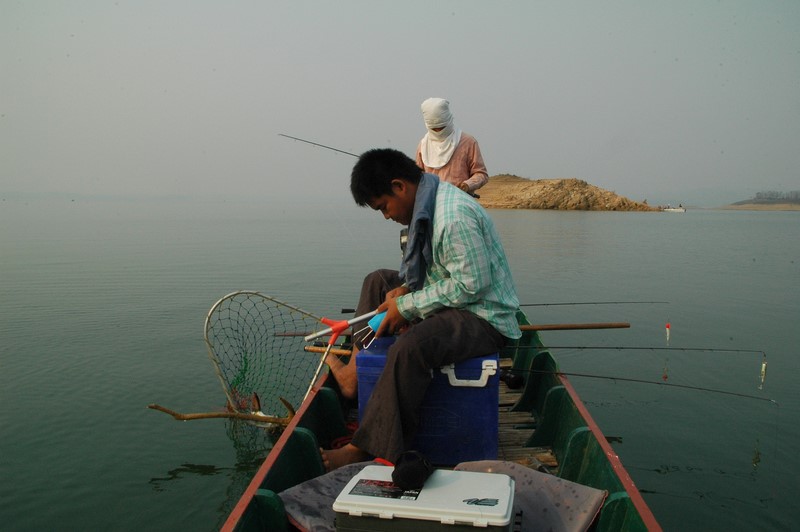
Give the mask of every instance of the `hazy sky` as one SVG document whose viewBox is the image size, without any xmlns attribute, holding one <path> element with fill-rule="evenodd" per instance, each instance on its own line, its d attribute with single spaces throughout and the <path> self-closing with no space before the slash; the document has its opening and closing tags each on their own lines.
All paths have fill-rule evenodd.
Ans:
<svg viewBox="0 0 800 532">
<path fill-rule="evenodd" d="M 712 206 L 744 199 L 761 190 L 800 190 L 800 2 L 790 1 L 485 1 L 328 1 L 0 1 L 0 194 L 7 197 L 43 194 L 169 196 L 243 196 L 268 199 L 297 198 L 298 191 L 345 200 L 354 158 L 279 137 L 280 132 L 358 153 L 373 147 L 391 146 L 412 155 L 424 131 L 419 105 L 430 96 L 449 98 L 457 125 L 478 138 L 490 174 L 511 173 L 532 179 L 576 177 L 639 201 Z"/>
</svg>

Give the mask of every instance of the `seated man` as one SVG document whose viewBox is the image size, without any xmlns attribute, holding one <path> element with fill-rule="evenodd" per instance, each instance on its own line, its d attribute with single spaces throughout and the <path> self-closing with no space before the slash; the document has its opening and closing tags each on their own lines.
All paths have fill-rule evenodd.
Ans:
<svg viewBox="0 0 800 532">
<path fill-rule="evenodd" d="M 431 380 L 431 369 L 499 351 L 510 340 L 522 336 L 515 316 L 519 303 L 502 244 L 487 213 L 473 198 L 431 174 L 424 174 L 410 158 L 395 149 L 375 149 L 362 155 L 352 171 L 351 191 L 357 204 L 380 211 L 386 218 L 409 227 L 409 240 L 400 271 L 380 270 L 366 277 L 357 313 L 378 309 L 387 313 L 375 335 L 401 333 L 388 351 L 385 367 L 374 388 L 360 425 L 349 444 L 339 449 L 323 451 L 323 460 L 329 470 L 376 456 L 393 462 L 406 448 L 418 429 L 421 404 Z M 332 371 L 340 384 L 355 376 L 355 362 L 345 365 L 330 360 Z"/>
</svg>

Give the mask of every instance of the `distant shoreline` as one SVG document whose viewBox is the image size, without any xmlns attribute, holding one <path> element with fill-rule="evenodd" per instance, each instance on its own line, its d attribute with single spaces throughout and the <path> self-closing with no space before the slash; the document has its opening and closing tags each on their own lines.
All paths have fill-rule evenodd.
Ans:
<svg viewBox="0 0 800 532">
<path fill-rule="evenodd" d="M 747 204 L 742 204 L 730 205 L 719 207 L 716 209 L 727 210 L 742 210 L 765 211 L 800 211 L 800 204 L 794 203 L 779 203 L 771 204 L 749 203 Z"/>
</svg>

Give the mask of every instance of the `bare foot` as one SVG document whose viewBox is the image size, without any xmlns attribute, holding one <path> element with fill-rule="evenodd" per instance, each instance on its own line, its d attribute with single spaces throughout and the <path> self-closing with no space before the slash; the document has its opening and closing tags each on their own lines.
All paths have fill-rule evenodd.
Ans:
<svg viewBox="0 0 800 532">
<path fill-rule="evenodd" d="M 320 449 L 322 458 L 326 471 L 331 471 L 340 467 L 354 463 L 363 461 L 369 458 L 369 454 L 349 443 L 338 449 L 332 449 L 328 450 Z"/>
<path fill-rule="evenodd" d="M 357 394 L 357 378 L 356 355 L 358 351 L 355 347 L 349 361 L 346 365 L 335 354 L 329 354 L 326 358 L 326 364 L 330 367 L 331 371 L 339 386 L 341 392 L 344 397 L 350 399 L 354 399 Z"/>
</svg>

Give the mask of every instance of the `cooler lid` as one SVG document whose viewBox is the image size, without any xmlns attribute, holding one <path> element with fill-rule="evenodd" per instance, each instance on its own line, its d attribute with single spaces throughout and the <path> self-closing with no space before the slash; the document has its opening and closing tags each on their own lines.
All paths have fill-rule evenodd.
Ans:
<svg viewBox="0 0 800 532">
<path fill-rule="evenodd" d="M 356 516 L 370 515 L 386 519 L 402 518 L 438 521 L 444 524 L 466 524 L 478 527 L 495 526 L 507 526 L 513 517 L 513 504 L 514 482 L 512 478 L 503 474 L 456 471 L 437 469 L 429 477 L 422 489 L 404 491 L 393 484 L 391 478 L 393 467 L 369 465 L 350 480 L 334 502 L 333 510 Z"/>
</svg>

